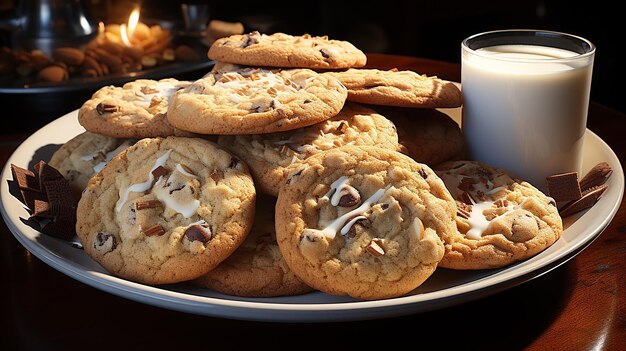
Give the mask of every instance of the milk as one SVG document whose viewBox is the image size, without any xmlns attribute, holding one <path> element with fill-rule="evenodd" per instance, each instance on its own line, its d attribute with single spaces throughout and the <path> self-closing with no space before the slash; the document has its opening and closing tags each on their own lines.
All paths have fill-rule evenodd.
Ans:
<svg viewBox="0 0 626 351">
<path fill-rule="evenodd" d="M 575 52 L 549 47 L 526 45 L 499 45 L 472 50 L 465 47 L 462 54 L 462 75 L 463 111 L 462 130 L 467 141 L 470 158 L 503 168 L 545 191 L 545 176 L 572 171 L 581 173 L 583 140 L 586 124 L 592 73 L 593 55 L 583 57 Z"/>
</svg>

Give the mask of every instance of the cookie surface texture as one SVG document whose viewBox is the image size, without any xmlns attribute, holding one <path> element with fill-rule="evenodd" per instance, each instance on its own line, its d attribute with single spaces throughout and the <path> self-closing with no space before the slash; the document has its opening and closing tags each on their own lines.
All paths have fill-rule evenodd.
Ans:
<svg viewBox="0 0 626 351">
<path fill-rule="evenodd" d="M 88 131 L 117 138 L 137 138 L 179 136 L 191 136 L 193 134 L 176 129 L 169 124 L 166 117 L 172 95 L 178 90 L 188 86 L 191 82 L 167 78 L 158 81 L 154 80 L 142 79 L 126 83 L 122 87 L 110 86 L 103 87 L 94 93 L 91 98 L 80 107 L 78 118 L 80 124 Z"/>
<path fill-rule="evenodd" d="M 379 299 L 405 295 L 423 283 L 434 271 L 443 255 L 443 245 L 439 237 L 440 233 L 456 231 L 454 217 L 456 209 L 454 202 L 441 180 L 428 166 L 417 163 L 399 152 L 368 146 L 346 146 L 313 155 L 291 170 L 279 194 L 276 209 L 276 227 L 279 246 L 289 265 L 304 282 L 317 289 L 333 295 L 347 295 L 360 299 Z"/>
<path fill-rule="evenodd" d="M 462 158 L 465 150 L 465 142 L 459 125 L 446 114 L 435 109 L 419 109 L 395 107 L 376 106 L 376 111 L 383 115 L 394 123 L 397 129 L 399 142 L 403 147 L 403 152 L 418 162 L 427 164 L 431 167 L 445 161 Z"/>
<path fill-rule="evenodd" d="M 230 256 L 217 267 L 193 282 L 199 285 L 229 295 L 252 297 L 268 297 L 296 295 L 312 291 L 312 288 L 303 283 L 293 272 L 286 263 L 276 242 L 275 229 L 275 208 L 276 199 L 269 196 L 258 196 L 257 201 L 257 206 L 254 223 L 251 231 L 242 245 Z"/>
<path fill-rule="evenodd" d="M 460 89 L 452 82 L 434 77 L 428 77 L 412 71 L 407 71 L 368 69 L 349 69 L 345 71 L 328 73 L 339 79 L 348 89 L 348 100 L 376 105 L 381 105 L 420 108 L 449 108 L 461 106 L 462 99 Z"/>
<path fill-rule="evenodd" d="M 347 93 L 346 89 L 333 77 L 306 69 L 271 70 L 223 64 L 217 64 L 211 72 L 185 89 L 174 95 L 168 116 L 170 123 L 180 129 L 202 134 L 256 134 L 290 130 L 314 124 L 335 116 L 343 107 Z"/>
<path fill-rule="evenodd" d="M 263 192 L 274 196 L 278 195 L 279 187 L 284 181 L 290 166 L 317 153 L 345 145 L 366 145 L 383 147 L 395 150 L 399 148 L 398 137 L 395 127 L 391 122 L 371 109 L 357 103 L 347 103 L 337 116 L 314 125 L 291 131 L 267 134 L 228 136 L 220 136 L 218 140 L 219 144 L 244 160 L 249 166 L 255 181 L 255 185 Z"/>
<path fill-rule="evenodd" d="M 457 203 L 458 209 L 457 223 L 458 231 L 451 235 L 447 234 L 442 237 L 445 243 L 446 251 L 440 266 L 455 269 L 480 269 L 499 268 L 535 255 L 552 245 L 560 236 L 563 230 L 562 220 L 553 200 L 528 183 L 515 178 L 504 170 L 476 161 L 451 161 L 437 166 L 436 172 L 443 180 Z"/>
<path fill-rule="evenodd" d="M 283 33 L 275 33 L 271 35 L 262 34 L 258 32 L 252 32 L 247 34 L 234 35 L 216 40 L 208 51 L 208 57 L 213 60 L 252 66 L 292 67 L 319 69 L 361 67 L 365 65 L 367 60 L 366 55 L 352 44 L 346 41 L 328 39 L 328 37 L 311 36 L 307 34 L 294 36 Z"/>
<path fill-rule="evenodd" d="M 88 132 L 84 132 L 71 139 L 54 152 L 49 162 L 50 165 L 58 170 L 68 181 L 74 194 L 79 198 L 82 191 L 86 186 L 90 178 L 102 169 L 110 159 L 125 149 L 133 144 L 136 140 L 132 139 L 114 138 Z"/>
<path fill-rule="evenodd" d="M 256 194 L 252 180 L 245 164 L 213 143 L 197 138 L 170 137 L 142 139 L 112 159 L 103 169 L 90 180 L 78 204 L 76 230 L 85 252 L 112 274 L 125 279 L 148 284 L 165 284 L 194 279 L 214 268 L 231 254 L 244 240 L 251 227 L 254 215 Z"/>
</svg>

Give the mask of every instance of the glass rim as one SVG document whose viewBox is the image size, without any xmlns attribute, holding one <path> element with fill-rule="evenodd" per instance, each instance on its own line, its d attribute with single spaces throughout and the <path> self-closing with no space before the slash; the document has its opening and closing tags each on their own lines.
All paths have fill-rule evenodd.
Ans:
<svg viewBox="0 0 626 351">
<path fill-rule="evenodd" d="M 506 61 L 511 62 L 526 62 L 530 63 L 551 62 L 569 62 L 579 60 L 587 59 L 594 56 L 597 47 L 589 40 L 583 37 L 568 33 L 548 30 L 528 29 L 504 29 L 502 30 L 495 30 L 482 32 L 474 34 L 464 39 L 461 43 L 462 49 L 474 55 L 492 60 Z M 481 37 L 492 36 L 499 34 L 511 34 L 528 35 L 528 37 L 564 37 L 582 44 L 581 46 L 586 46 L 585 52 L 581 53 L 551 45 L 539 44 L 528 44 L 528 45 L 552 47 L 572 52 L 576 55 L 568 57 L 556 58 L 516 58 L 497 56 L 484 53 L 470 47 L 470 41 L 475 40 Z M 496 46 L 494 45 L 487 45 L 482 47 Z M 508 45 L 506 44 L 497 44 L 500 45 Z"/>
</svg>

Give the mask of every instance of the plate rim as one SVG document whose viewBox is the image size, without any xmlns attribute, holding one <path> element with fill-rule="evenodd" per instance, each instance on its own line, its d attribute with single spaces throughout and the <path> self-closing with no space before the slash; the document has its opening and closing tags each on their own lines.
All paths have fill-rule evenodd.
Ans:
<svg viewBox="0 0 626 351">
<path fill-rule="evenodd" d="M 7 160 L 1 175 L 2 183 L 0 191 L 0 211 L 8 228 L 21 245 L 45 263 L 60 272 L 90 286 L 124 298 L 159 307 L 200 315 L 242 320 L 286 322 L 312 322 L 357 320 L 397 316 L 427 311 L 473 300 L 515 286 L 544 274 L 566 262 L 592 243 L 608 226 L 619 209 L 624 194 L 624 175 L 620 161 L 608 144 L 592 131 L 586 128 L 585 139 L 592 138 L 612 160 L 607 160 L 613 168 L 613 185 L 617 184 L 617 197 L 611 205 L 610 210 L 587 235 L 573 246 L 562 252 L 553 254 L 548 259 L 539 254 L 524 261 L 529 263 L 517 272 L 515 265 L 502 268 L 496 271 L 507 273 L 500 276 L 488 275 L 479 279 L 466 282 L 457 286 L 431 292 L 382 300 L 359 300 L 344 302 L 318 303 L 303 303 L 267 302 L 271 299 L 243 299 L 239 300 L 197 295 L 133 282 L 107 274 L 95 271 L 87 271 L 83 265 L 60 256 L 51 249 L 31 239 L 18 228 L 18 223 L 11 218 L 4 205 L 5 201 L 18 201 L 8 192 L 8 180 L 12 179 L 10 165 L 13 159 L 33 144 L 41 145 L 37 140 L 45 135 L 47 130 L 58 124 L 77 122 L 75 110 L 54 120 L 42 127 L 21 143 Z M 485 279 L 493 280 L 492 284 L 481 284 Z M 337 313 L 348 311 L 352 313 Z"/>
</svg>

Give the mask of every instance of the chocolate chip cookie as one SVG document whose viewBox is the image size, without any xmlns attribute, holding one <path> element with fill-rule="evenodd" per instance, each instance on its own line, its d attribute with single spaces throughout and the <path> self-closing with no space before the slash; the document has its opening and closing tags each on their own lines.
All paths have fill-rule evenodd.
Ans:
<svg viewBox="0 0 626 351">
<path fill-rule="evenodd" d="M 366 64 L 367 59 L 364 53 L 349 42 L 330 39 L 326 36 L 313 36 L 306 34 L 298 36 L 294 36 L 283 33 L 275 33 L 271 35 L 262 34 L 256 31 L 246 34 L 234 35 L 216 40 L 208 51 L 208 56 L 211 60 L 254 66 L 291 67 L 318 69 L 361 67 Z"/>
<path fill-rule="evenodd" d="M 257 197 L 256 212 L 253 227 L 243 244 L 230 256 L 214 269 L 194 281 L 195 284 L 226 294 L 249 297 L 270 297 L 302 294 L 314 290 L 305 284 L 294 274 L 285 261 L 276 242 L 275 227 L 275 208 L 276 198 L 264 195 Z"/>
<path fill-rule="evenodd" d="M 419 162 L 433 166 L 442 162 L 463 157 L 465 150 L 465 142 L 460 127 L 452 118 L 436 109 L 419 109 L 382 106 L 376 106 L 375 109 L 394 123 L 397 129 L 399 142 L 403 148 L 402 152 Z"/>
<path fill-rule="evenodd" d="M 527 182 L 520 180 L 503 170 L 477 161 L 452 161 L 441 164 L 435 169 L 456 201 L 458 207 L 457 218 L 458 231 L 451 233 L 443 233 L 442 238 L 445 244 L 445 254 L 439 266 L 455 269 L 480 269 L 499 268 L 535 255 L 552 245 L 561 235 L 563 230 L 562 220 L 553 200 Z"/>
<path fill-rule="evenodd" d="M 419 108 L 447 108 L 460 107 L 462 102 L 460 89 L 452 82 L 432 76 L 421 75 L 415 72 L 406 70 L 402 71 L 395 70 L 361 69 L 349 69 L 341 72 L 328 72 L 348 88 L 348 100 L 358 102 L 379 105 Z"/>
<path fill-rule="evenodd" d="M 142 139 L 116 156 L 98 173 L 90 179 L 78 205 L 76 230 L 85 252 L 113 275 L 126 279 L 147 284 L 166 284 L 194 279 L 208 272 L 229 256 L 245 239 L 251 227 L 254 216 L 256 192 L 246 164 L 211 142 L 199 138 L 169 137 Z"/>
<path fill-rule="evenodd" d="M 452 235 L 456 230 L 454 218 L 456 210 L 455 203 L 439 177 L 427 166 L 419 163 L 396 151 L 370 146 L 345 146 L 313 155 L 291 169 L 279 194 L 276 207 L 276 233 L 279 246 L 288 264 L 305 283 L 328 294 L 347 295 L 361 299 L 376 299 L 396 297 L 407 294 L 420 285 L 434 272 L 445 251 L 439 236 Z"/>
<path fill-rule="evenodd" d="M 122 87 L 110 86 L 103 87 L 94 93 L 91 98 L 82 105 L 78 113 L 79 122 L 87 131 L 116 138 L 136 138 L 178 136 L 191 136 L 193 134 L 176 129 L 169 124 L 166 117 L 171 97 L 178 90 L 188 86 L 191 82 L 168 78 L 157 81 L 145 79 L 141 79 L 124 84 Z"/>
<path fill-rule="evenodd" d="M 295 129 L 320 122 L 336 115 L 344 105 L 347 94 L 345 87 L 335 78 L 306 69 L 272 70 L 224 64 L 217 64 L 212 71 L 203 78 L 196 81 L 190 86 L 174 95 L 167 117 L 170 123 L 177 128 L 191 132 L 203 134 L 218 134 L 223 135 L 268 133 Z"/>
<path fill-rule="evenodd" d="M 50 160 L 49 165 L 57 169 L 68 181 L 75 196 L 79 199 L 90 178 L 102 169 L 110 159 L 137 141 L 133 139 L 115 138 L 89 132 L 84 132 L 72 138 L 55 151 Z"/>
<path fill-rule="evenodd" d="M 383 147 L 395 150 L 399 148 L 398 139 L 395 127 L 391 122 L 371 109 L 357 103 L 348 103 L 335 117 L 319 123 L 293 131 L 265 134 L 242 135 L 232 136 L 220 136 L 217 143 L 241 158 L 249 165 L 257 187 L 261 191 L 274 196 L 278 195 L 279 187 L 284 181 L 290 166 L 316 153 L 346 145 L 367 145 Z"/>
</svg>

